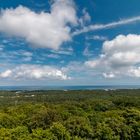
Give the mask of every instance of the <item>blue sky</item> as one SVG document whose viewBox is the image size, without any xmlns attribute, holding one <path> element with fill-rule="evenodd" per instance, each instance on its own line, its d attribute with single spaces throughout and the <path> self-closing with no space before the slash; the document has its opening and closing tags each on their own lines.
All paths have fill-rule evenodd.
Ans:
<svg viewBox="0 0 140 140">
<path fill-rule="evenodd" d="M 140 2 L 137 0 L 116 0 L 118 1 L 110 0 L 88 0 L 84 1 L 80 0 L 15 0 L 0 0 L 0 85 L 111 85 L 109 84 L 118 85 L 134 84 L 139 85 L 140 79 L 140 28 L 139 30 L 140 22 Z"/>
</svg>

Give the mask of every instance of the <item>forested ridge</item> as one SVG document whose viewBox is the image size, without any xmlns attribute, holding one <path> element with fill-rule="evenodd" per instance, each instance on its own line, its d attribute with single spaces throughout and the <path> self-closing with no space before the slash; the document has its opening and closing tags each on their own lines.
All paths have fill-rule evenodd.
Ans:
<svg viewBox="0 0 140 140">
<path fill-rule="evenodd" d="M 77 91 L 0 91 L 0 140 L 65 140 L 140 140 L 140 90 L 107 90 L 109 91 L 101 90 L 92 90 L 82 91 Z"/>
</svg>

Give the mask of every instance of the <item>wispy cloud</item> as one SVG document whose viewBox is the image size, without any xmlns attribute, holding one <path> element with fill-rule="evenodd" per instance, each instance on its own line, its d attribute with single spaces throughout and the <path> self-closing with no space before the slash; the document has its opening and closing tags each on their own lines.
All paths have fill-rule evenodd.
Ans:
<svg viewBox="0 0 140 140">
<path fill-rule="evenodd" d="M 67 47 L 66 49 L 52 50 L 50 52 L 55 54 L 66 55 L 72 55 L 73 53 L 73 48 L 71 47 Z"/>
<path fill-rule="evenodd" d="M 96 24 L 90 25 L 86 27 L 86 25 L 84 28 L 77 30 L 71 34 L 73 35 L 73 36 L 88 32 L 98 30 L 106 29 L 113 28 L 123 25 L 130 24 L 136 22 L 140 22 L 140 16 L 135 16 L 137 17 L 126 18 L 128 19 L 122 19 L 118 21 L 113 22 L 105 24 Z"/>
<path fill-rule="evenodd" d="M 87 36 L 86 39 L 89 40 L 93 40 L 104 41 L 109 39 L 105 36 L 93 35 L 95 36 Z"/>
</svg>

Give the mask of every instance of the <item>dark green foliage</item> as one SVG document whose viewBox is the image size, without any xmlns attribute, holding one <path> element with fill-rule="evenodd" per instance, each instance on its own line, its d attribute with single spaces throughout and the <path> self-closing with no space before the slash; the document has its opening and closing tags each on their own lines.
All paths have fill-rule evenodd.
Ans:
<svg viewBox="0 0 140 140">
<path fill-rule="evenodd" d="M 77 136 L 83 138 L 91 138 L 92 130 L 90 123 L 85 117 L 75 116 L 73 116 L 69 118 L 65 123 L 66 128 L 67 128 L 72 136 Z"/>
<path fill-rule="evenodd" d="M 25 91 L 18 92 L 12 91 L 1 91 L 0 94 L 0 140 L 139 140 L 140 138 L 140 90 L 121 90 L 111 91 L 96 90 L 92 91 L 29 91 L 31 92 Z"/>
</svg>

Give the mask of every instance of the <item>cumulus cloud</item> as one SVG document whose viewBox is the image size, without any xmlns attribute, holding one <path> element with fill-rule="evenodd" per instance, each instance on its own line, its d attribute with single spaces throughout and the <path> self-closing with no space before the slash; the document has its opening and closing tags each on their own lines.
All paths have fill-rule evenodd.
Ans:
<svg viewBox="0 0 140 140">
<path fill-rule="evenodd" d="M 37 13 L 24 6 L 19 6 L 15 9 L 11 8 L 9 9 L 1 10 L 0 15 L 0 32 L 6 33 L 10 35 L 24 38 L 27 42 L 34 44 L 36 46 L 40 47 L 44 47 L 54 49 L 59 49 L 60 45 L 65 42 L 71 40 L 71 36 L 70 34 L 71 30 L 71 26 L 76 26 L 77 22 L 76 12 L 74 4 L 72 0 L 56 0 L 51 6 L 50 12 L 43 12 Z"/>
<path fill-rule="evenodd" d="M 18 66 L 14 68 L 6 70 L 0 73 L 0 78 L 5 78 L 18 79 L 16 80 L 23 79 L 44 79 L 49 78 L 47 79 L 52 79 L 67 80 L 71 78 L 69 77 L 65 74 L 64 73 L 63 71 L 53 67 L 49 66 L 33 65 L 21 65 L 19 66 Z"/>
<path fill-rule="evenodd" d="M 7 70 L 5 71 L 0 73 L 0 77 L 2 78 L 6 78 L 11 76 L 12 72 L 11 70 Z"/>
<path fill-rule="evenodd" d="M 137 67 L 133 68 L 131 68 L 128 72 L 129 76 L 131 76 L 134 77 L 132 76 L 139 77 L 140 77 L 140 67 L 135 68 Z"/>
<path fill-rule="evenodd" d="M 102 55 L 101 53 L 98 59 L 86 61 L 85 64 L 90 67 L 96 69 L 96 68 L 100 69 L 103 74 L 104 77 L 107 78 L 113 78 L 115 77 L 124 75 L 136 77 L 140 77 L 140 67 L 139 69 L 140 61 L 140 35 L 132 34 L 130 34 L 126 36 L 124 35 L 118 35 L 117 37 L 110 41 L 105 41 L 103 44 L 102 51 Z"/>
</svg>

